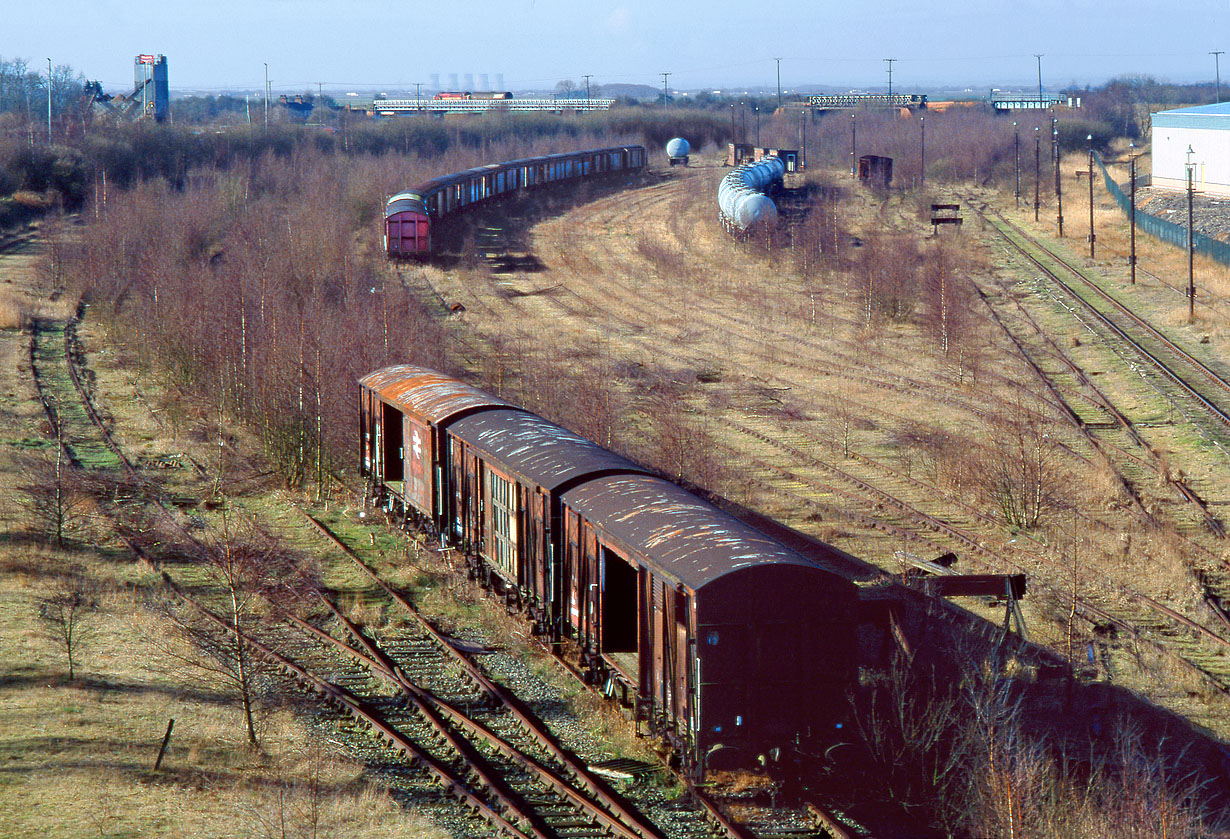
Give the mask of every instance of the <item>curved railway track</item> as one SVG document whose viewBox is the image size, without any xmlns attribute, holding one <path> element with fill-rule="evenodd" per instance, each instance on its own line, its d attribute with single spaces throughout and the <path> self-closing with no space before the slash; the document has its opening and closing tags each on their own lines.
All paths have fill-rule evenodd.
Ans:
<svg viewBox="0 0 1230 839">
<path fill-rule="evenodd" d="M 997 532 L 1001 526 L 967 505 L 943 499 L 944 493 L 893 471 L 884 464 L 859 453 L 818 457 L 807 453 L 826 446 L 818 436 L 797 428 L 785 436 L 779 424 L 732 417 L 726 412 L 710 412 L 710 420 L 753 443 L 750 450 L 730 442 L 732 455 L 753 466 L 746 478 L 777 496 L 785 508 L 812 510 L 822 517 L 852 521 L 939 553 L 951 551 L 976 557 L 981 570 L 1001 572 L 1023 570 L 1060 578 L 1068 572 L 1062 558 L 1050 555 L 1055 551 L 1037 542 L 1030 551 L 1011 546 Z M 1220 660 L 1228 643 L 1220 633 L 1144 594 L 1123 586 L 1112 587 L 1110 600 L 1083 598 L 1079 609 L 1092 626 L 1113 626 L 1168 653 L 1224 692 L 1230 687 L 1230 671 Z M 646 334 L 654 316 L 665 312 L 619 276 L 636 276 L 636 269 L 629 264 L 624 271 L 604 270 L 601 289 L 576 287 L 577 270 L 561 284 L 555 281 L 550 295 L 524 296 L 509 302 L 510 308 L 519 309 L 530 299 L 541 303 L 540 317 L 564 316 L 575 322 L 601 322 L 617 341 L 640 353 L 686 365 L 694 361 L 676 349 L 663 347 Z M 757 329 L 748 316 L 701 300 L 688 300 L 686 310 L 703 312 L 703 322 L 719 323 L 732 334 L 730 358 L 748 356 L 747 364 L 760 368 L 772 360 L 787 387 L 798 386 L 819 372 L 802 360 L 772 359 L 759 343 L 745 337 Z M 1055 388 L 1052 377 L 1042 377 L 1053 389 L 1042 396 L 1084 426 L 1113 426 L 1113 406 L 1098 394 L 1086 391 L 1077 379 Z M 852 375 L 847 368 L 833 374 L 878 389 L 936 398 L 934 383 L 915 382 L 898 373 L 893 380 Z M 1118 440 L 1091 441 L 1093 453 L 1076 457 L 1105 457 L 1104 448 L 1115 452 L 1142 471 L 1133 480 L 1144 482 L 1144 473 L 1158 469 L 1146 454 L 1134 455 L 1130 433 Z M 902 498 L 895 485 L 912 497 L 930 496 L 940 502 L 931 513 Z M 950 406 L 980 417 L 986 410 L 965 400 L 948 400 Z M 859 466 L 860 478 L 829 461 L 840 461 Z M 791 337 L 811 354 L 820 351 L 805 338 Z M 1081 585 L 1092 587 L 1102 582 L 1086 571 Z M 660 192 L 644 200 L 654 203 L 669 201 L 669 194 Z M 1137 497 L 1133 504 L 1141 518 L 1149 517 Z M 952 519 L 953 509 L 964 509 L 962 522 Z M 604 216 L 592 215 L 591 224 L 601 227 Z M 1061 602 L 1067 595 L 1056 589 L 1051 593 Z M 795 445 L 782 444 L 787 437 L 794 437 Z M 1090 412 L 1100 412 L 1104 416 L 1093 420 Z M 1208 601 L 1217 615 L 1218 603 Z M 857 363 L 851 355 L 845 364 Z"/>
</svg>

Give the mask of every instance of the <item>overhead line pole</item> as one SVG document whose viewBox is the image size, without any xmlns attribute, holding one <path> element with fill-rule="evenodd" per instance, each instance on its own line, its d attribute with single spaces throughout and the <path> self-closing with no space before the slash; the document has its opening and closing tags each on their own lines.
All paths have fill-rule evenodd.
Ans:
<svg viewBox="0 0 1230 839">
<path fill-rule="evenodd" d="M 1043 95 L 1041 60 L 1044 54 L 1034 54 L 1037 60 L 1038 74 L 1038 93 L 1039 109 L 1042 109 Z"/>
<path fill-rule="evenodd" d="M 664 109 L 667 107 L 669 98 L 668 85 L 668 77 L 673 74 L 669 72 L 663 72 L 659 74 L 663 77 L 664 93 Z"/>
<path fill-rule="evenodd" d="M 891 101 L 892 91 L 892 64 L 898 59 L 892 58 L 883 59 L 888 65 L 888 95 Z"/>
<path fill-rule="evenodd" d="M 1224 51 L 1218 50 L 1216 51 L 1211 51 L 1210 54 L 1214 56 L 1215 60 L 1216 96 L 1216 102 L 1221 102 L 1220 89 L 1219 55 L 1224 54 Z"/>
<path fill-rule="evenodd" d="M 781 78 L 780 69 L 782 60 L 780 57 L 774 59 L 777 65 L 777 92 L 778 108 L 782 108 L 782 99 Z"/>
<path fill-rule="evenodd" d="M 52 138 L 52 60 L 49 56 L 48 60 L 48 119 L 47 123 L 48 127 L 48 144 L 50 145 Z"/>
</svg>

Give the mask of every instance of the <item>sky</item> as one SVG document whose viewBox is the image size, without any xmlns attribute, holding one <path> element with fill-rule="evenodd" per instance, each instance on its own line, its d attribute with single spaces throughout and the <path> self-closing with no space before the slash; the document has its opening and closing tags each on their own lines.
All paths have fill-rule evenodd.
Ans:
<svg viewBox="0 0 1230 839">
<path fill-rule="evenodd" d="M 1168 15 L 1165 3 L 1123 0 L 1119 2 L 987 0 L 983 2 L 837 2 L 714 0 L 687 3 L 676 0 L 436 0 L 213 0 L 146 2 L 111 0 L 0 0 L 0 58 L 26 58 L 32 68 L 67 65 L 115 93 L 132 86 L 134 55 L 148 53 L 167 55 L 171 89 L 218 93 L 263 90 L 266 64 L 274 92 L 326 91 L 413 91 L 416 81 L 429 88 L 434 73 L 450 89 L 450 74 L 467 75 L 488 74 L 489 90 L 503 73 L 503 89 L 549 89 L 564 78 L 584 86 L 583 74 L 592 74 L 591 84 L 634 83 L 661 86 L 666 71 L 671 89 L 741 90 L 749 86 L 776 87 L 779 57 L 783 89 L 802 90 L 821 85 L 853 90 L 886 86 L 890 57 L 894 91 L 919 92 L 940 88 L 1036 88 L 1040 53 L 1044 91 L 1056 91 L 1071 84 L 1096 85 L 1121 75 L 1146 75 L 1173 82 L 1214 81 L 1216 50 L 1230 48 L 1230 0 L 1189 0 Z"/>
</svg>

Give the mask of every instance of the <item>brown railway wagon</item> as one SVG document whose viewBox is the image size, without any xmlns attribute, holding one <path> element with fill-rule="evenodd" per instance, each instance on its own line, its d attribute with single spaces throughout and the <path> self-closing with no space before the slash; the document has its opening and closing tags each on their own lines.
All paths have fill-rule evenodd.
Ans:
<svg viewBox="0 0 1230 839">
<path fill-rule="evenodd" d="M 676 485 L 654 477 L 621 475 L 587 481 L 564 494 L 563 576 L 568 585 L 563 606 L 569 627 L 592 664 L 634 694 L 639 716 L 650 721 L 696 766 L 711 769 L 725 763 L 746 765 L 755 755 L 802 740 L 832 742 L 848 717 L 848 692 L 855 681 L 857 594 L 854 584 L 836 571 L 808 559 Z"/>
<path fill-rule="evenodd" d="M 361 466 L 387 510 L 413 518 L 465 553 L 472 569 L 512 605 L 527 608 L 538 629 L 575 642 L 590 676 L 624 697 L 698 775 L 722 765 L 749 765 L 756 756 L 800 742 L 824 745 L 841 736 L 856 671 L 859 597 L 844 565 L 810 559 L 678 486 L 650 475 L 639 465 L 480 390 L 425 368 L 403 365 L 376 371 L 360 380 Z"/>
<path fill-rule="evenodd" d="M 453 537 L 470 547 L 470 554 L 476 561 L 475 571 L 488 583 L 529 610 L 537 631 L 559 637 L 561 629 L 558 606 L 563 582 L 550 563 L 560 527 L 561 494 L 581 481 L 616 473 L 645 473 L 644 468 L 534 414 L 514 409 L 491 409 L 450 422 L 446 430 L 449 464 L 446 508 Z"/>
<path fill-rule="evenodd" d="M 373 494 L 387 503 L 391 512 L 416 516 L 436 530 L 442 530 L 444 511 L 437 502 L 443 471 L 441 423 L 480 410 L 497 407 L 512 408 L 511 404 L 476 388 L 432 370 L 412 365 L 395 365 L 378 370 L 359 379 L 360 472 L 368 477 Z"/>
</svg>

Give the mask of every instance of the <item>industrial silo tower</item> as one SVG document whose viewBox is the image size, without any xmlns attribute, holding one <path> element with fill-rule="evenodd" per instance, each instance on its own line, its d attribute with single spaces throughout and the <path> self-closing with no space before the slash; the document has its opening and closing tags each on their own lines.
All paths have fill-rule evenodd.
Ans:
<svg viewBox="0 0 1230 839">
<path fill-rule="evenodd" d="M 153 116 L 160 123 L 166 120 L 169 114 L 169 90 L 167 60 L 164 55 L 141 54 L 135 57 L 135 76 L 134 97 L 140 96 L 142 104 L 142 118 Z"/>
</svg>

